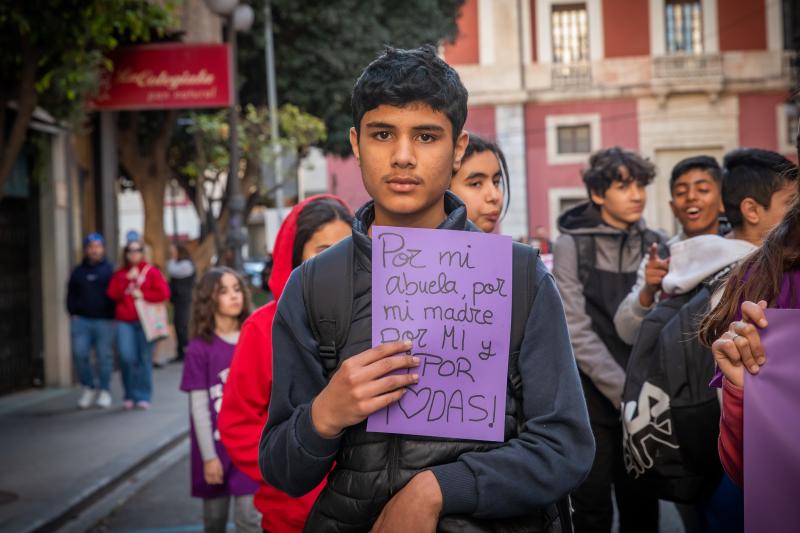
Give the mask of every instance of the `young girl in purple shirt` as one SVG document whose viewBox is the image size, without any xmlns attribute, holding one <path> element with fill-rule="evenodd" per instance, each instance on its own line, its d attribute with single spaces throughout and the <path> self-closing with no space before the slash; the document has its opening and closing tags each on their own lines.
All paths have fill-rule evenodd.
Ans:
<svg viewBox="0 0 800 533">
<path fill-rule="evenodd" d="M 234 501 L 236 532 L 260 531 L 261 518 L 253 503 L 253 496 L 259 485 L 234 466 L 222 444 L 217 426 L 217 418 L 222 402 L 222 393 L 242 324 L 251 312 L 250 294 L 241 276 L 229 268 L 220 267 L 211 269 L 200 279 L 195 288 L 192 302 L 190 342 L 185 351 L 185 361 L 180 389 L 189 393 L 191 418 L 191 496 L 203 499 L 204 528 L 206 532 L 225 532 L 231 497 Z"/>
</svg>

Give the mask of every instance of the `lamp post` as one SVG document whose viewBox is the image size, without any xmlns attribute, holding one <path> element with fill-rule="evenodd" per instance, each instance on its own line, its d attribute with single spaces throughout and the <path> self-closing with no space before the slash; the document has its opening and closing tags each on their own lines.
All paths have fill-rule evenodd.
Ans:
<svg viewBox="0 0 800 533">
<path fill-rule="evenodd" d="M 284 195 L 281 172 L 280 152 L 278 124 L 278 111 L 274 53 L 271 2 L 267 0 L 265 7 L 265 52 L 270 124 L 270 137 L 273 156 L 273 165 L 276 188 L 275 198 L 279 224 L 283 217 Z"/>
<path fill-rule="evenodd" d="M 236 31 L 247 31 L 253 22 L 253 12 L 251 7 L 247 5 L 238 5 L 239 0 L 205 0 L 206 4 L 210 10 L 219 16 L 228 17 L 227 39 L 229 44 L 231 57 L 230 61 L 231 69 L 231 105 L 229 115 L 229 146 L 230 162 L 226 186 L 227 190 L 229 214 L 228 231 L 226 242 L 226 249 L 233 251 L 232 268 L 237 271 L 242 271 L 242 247 L 245 241 L 243 233 L 244 214 L 246 202 L 241 190 L 239 179 L 239 157 L 237 117 L 238 96 L 237 85 L 237 60 Z"/>
</svg>

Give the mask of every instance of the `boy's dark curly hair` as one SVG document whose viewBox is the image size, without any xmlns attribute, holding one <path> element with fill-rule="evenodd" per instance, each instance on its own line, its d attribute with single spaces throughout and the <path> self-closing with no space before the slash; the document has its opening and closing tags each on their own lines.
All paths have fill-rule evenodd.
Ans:
<svg viewBox="0 0 800 533">
<path fill-rule="evenodd" d="M 401 107 L 417 102 L 426 104 L 434 110 L 443 112 L 452 124 L 454 143 L 462 130 L 467 116 L 467 104 L 468 94 L 456 71 L 436 55 L 436 49 L 429 44 L 413 49 L 398 49 L 389 47 L 366 67 L 354 85 L 351 98 L 353 121 L 356 131 L 360 136 L 361 120 L 365 113 L 382 105 Z"/>
<path fill-rule="evenodd" d="M 624 149 L 618 146 L 597 151 L 590 158 L 588 168 L 583 171 L 582 177 L 590 200 L 593 193 L 603 197 L 614 181 L 624 182 L 635 181 L 643 186 L 649 185 L 655 177 L 655 166 L 648 160 L 632 151 Z M 628 176 L 624 178 L 620 171 L 620 167 L 626 167 Z"/>
</svg>

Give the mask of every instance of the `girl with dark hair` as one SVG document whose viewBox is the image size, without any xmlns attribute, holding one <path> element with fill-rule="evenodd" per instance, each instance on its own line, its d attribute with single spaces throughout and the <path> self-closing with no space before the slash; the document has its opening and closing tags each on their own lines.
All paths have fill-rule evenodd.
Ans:
<svg viewBox="0 0 800 533">
<path fill-rule="evenodd" d="M 764 310 L 768 307 L 790 309 L 800 308 L 800 180 L 797 180 L 798 186 L 794 202 L 778 226 L 767 235 L 761 246 L 732 273 L 725 287 L 721 301 L 701 323 L 700 340 L 710 346 L 721 376 L 717 376 L 712 384 L 722 386 L 723 412 L 720 422 L 719 453 L 724 469 L 741 487 L 743 476 L 742 448 L 743 426 L 743 391 L 745 370 L 755 375 L 768 358 L 761 344 L 759 330 L 767 326 Z M 797 146 L 800 157 L 800 131 L 798 131 Z M 797 176 L 797 167 L 787 170 Z"/>
<path fill-rule="evenodd" d="M 226 528 L 230 498 L 234 499 L 236 531 L 258 531 L 260 518 L 253 504 L 253 496 L 259 485 L 235 467 L 220 440 L 216 421 L 221 406 L 224 385 L 242 325 L 251 312 L 250 294 L 242 277 L 230 268 L 218 267 L 210 270 L 200 279 L 194 290 L 191 313 L 191 340 L 186 348 L 181 390 L 189 393 L 191 421 L 191 496 L 203 499 L 204 531 L 209 532 L 224 532 Z"/>
<path fill-rule="evenodd" d="M 466 205 L 469 220 L 485 233 L 494 232 L 501 217 L 504 207 L 507 208 L 510 199 L 508 167 L 504 156 L 498 145 L 470 132 L 469 141 L 460 167 L 452 179 L 450 188 Z"/>
<path fill-rule="evenodd" d="M 227 381 L 225 397 L 219 420 L 219 429 L 224 443 L 235 465 L 253 479 L 261 483 L 255 498 L 255 505 L 261 513 L 263 529 L 272 533 L 301 532 L 307 515 L 323 484 L 301 498 L 294 498 L 263 482 L 258 463 L 258 449 L 260 436 L 267 419 L 267 413 L 272 386 L 272 324 L 280 297 L 293 269 L 306 260 L 320 253 L 351 233 L 352 217 L 343 201 L 333 196 L 324 195 L 312 197 L 294 207 L 278 232 L 273 253 L 273 267 L 268 286 L 276 298 L 255 312 L 244 325 Z"/>
<path fill-rule="evenodd" d="M 115 302 L 115 318 L 117 322 L 117 342 L 124 393 L 124 408 L 128 410 L 134 408 L 149 409 L 152 391 L 152 357 L 156 341 L 148 341 L 140 321 L 136 306 L 136 299 L 142 299 L 151 303 L 166 302 L 170 296 L 169 287 L 161 272 L 144 260 L 144 247 L 142 241 L 132 240 L 127 243 L 123 250 L 122 267 L 113 274 L 107 290 L 108 297 Z"/>
</svg>

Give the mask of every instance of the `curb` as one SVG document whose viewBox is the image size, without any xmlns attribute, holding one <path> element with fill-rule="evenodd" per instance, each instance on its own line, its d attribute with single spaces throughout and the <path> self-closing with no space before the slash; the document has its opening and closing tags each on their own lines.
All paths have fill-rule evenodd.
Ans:
<svg viewBox="0 0 800 533">
<path fill-rule="evenodd" d="M 82 519 L 81 514 L 86 512 L 95 504 L 113 495 L 115 491 L 145 468 L 155 463 L 163 456 L 179 447 L 189 437 L 189 429 L 184 429 L 176 434 L 168 437 L 151 452 L 115 476 L 103 479 L 71 500 L 61 509 L 55 509 L 49 516 L 43 517 L 30 523 L 23 533 L 38 533 L 56 531 L 70 523 L 69 531 L 74 531 L 74 521 Z M 183 453 L 179 453 L 176 460 L 183 458 Z M 171 458 L 177 454 L 170 454 Z M 184 453 L 189 453 L 187 448 Z M 159 469 L 157 473 L 163 471 Z"/>
</svg>

